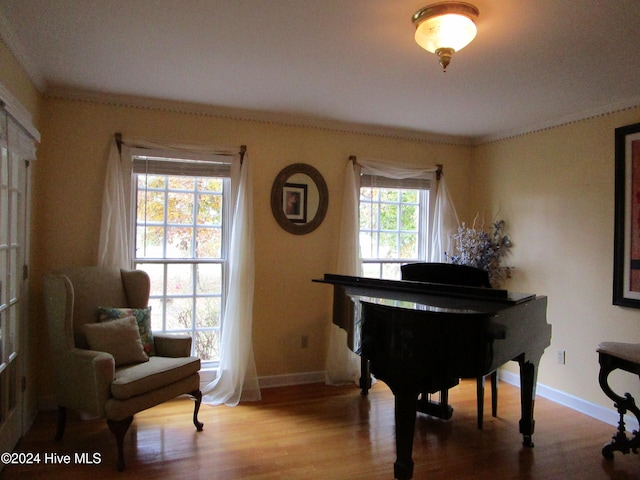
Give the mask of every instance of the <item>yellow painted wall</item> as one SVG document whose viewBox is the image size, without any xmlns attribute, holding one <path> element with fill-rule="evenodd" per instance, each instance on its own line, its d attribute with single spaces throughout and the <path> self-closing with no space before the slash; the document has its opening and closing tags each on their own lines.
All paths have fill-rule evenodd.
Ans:
<svg viewBox="0 0 640 480">
<path fill-rule="evenodd" d="M 335 263 L 343 170 L 349 154 L 399 160 L 417 164 L 444 163 L 451 194 L 463 221 L 471 222 L 476 211 L 484 211 L 488 222 L 497 214 L 506 221 L 515 246 L 509 262 L 517 268 L 508 288 L 544 294 L 549 296 L 548 320 L 553 326 L 553 342 L 542 360 L 539 381 L 545 385 L 611 409 L 611 404 L 597 385 L 597 344 L 604 340 L 640 342 L 640 311 L 611 305 L 613 247 L 614 169 L 613 131 L 616 127 L 640 121 L 640 109 L 632 109 L 472 148 L 387 137 L 181 113 L 41 97 L 9 50 L 0 42 L 0 82 L 14 94 L 32 114 L 43 137 L 33 169 L 34 183 L 32 270 L 31 338 L 38 341 L 40 395 L 51 395 L 41 292 L 42 274 L 56 267 L 95 263 L 97 251 L 100 208 L 108 142 L 114 132 L 151 139 L 212 144 L 247 144 L 255 171 L 256 281 L 254 337 L 258 374 L 264 376 L 323 370 L 330 313 L 330 287 L 311 283 L 311 279 L 333 270 Z M 321 228 L 307 236 L 294 236 L 280 229 L 270 213 L 269 198 L 272 180 L 282 168 L 294 162 L 310 163 L 324 175 L 330 192 L 329 212 Z M 614 381 L 635 394 L 637 379 L 619 378 Z M 555 351 L 566 350 L 566 365 L 557 365 Z M 300 349 L 301 335 L 309 335 L 309 348 Z"/>
<path fill-rule="evenodd" d="M 538 382 L 594 403 L 611 408 L 611 402 L 600 390 L 597 379 L 599 367 L 596 349 L 601 341 L 640 342 L 640 310 L 612 306 L 614 202 L 614 128 L 640 122 L 640 107 L 598 117 L 551 129 L 477 147 L 474 151 L 471 174 L 473 188 L 472 203 L 487 212 L 490 221 L 497 212 L 506 222 L 514 243 L 510 263 L 516 267 L 514 276 L 508 285 L 510 289 L 548 295 L 548 318 L 553 327 L 552 344 L 542 359 Z M 618 380 L 623 391 L 637 392 L 637 378 L 629 376 Z M 558 365 L 556 357 L 556 350 L 566 350 L 566 365 Z"/>
<path fill-rule="evenodd" d="M 331 288 L 310 281 L 335 270 L 343 174 L 350 155 L 381 158 L 419 165 L 443 163 L 451 192 L 464 205 L 468 203 L 468 176 L 471 148 L 378 136 L 215 117 L 53 98 L 46 98 L 44 108 L 41 145 L 34 187 L 37 199 L 34 215 L 34 246 L 33 279 L 35 293 L 39 295 L 40 279 L 50 269 L 73 265 L 88 265 L 96 262 L 103 183 L 106 169 L 106 156 L 111 134 L 121 132 L 126 136 L 188 143 L 235 145 L 246 144 L 253 165 L 256 245 L 256 283 L 254 307 L 254 345 L 258 374 L 264 376 L 323 371 L 330 323 Z M 270 195 L 272 183 L 279 171 L 287 165 L 298 162 L 307 163 L 318 169 L 328 183 L 329 207 L 325 220 L 317 230 L 307 235 L 293 235 L 281 229 L 273 217 L 270 207 Z M 305 334 L 309 339 L 308 349 L 301 349 L 301 338 Z M 42 349 L 44 367 L 47 341 L 43 338 Z M 44 392 L 51 387 L 43 374 Z"/>
</svg>

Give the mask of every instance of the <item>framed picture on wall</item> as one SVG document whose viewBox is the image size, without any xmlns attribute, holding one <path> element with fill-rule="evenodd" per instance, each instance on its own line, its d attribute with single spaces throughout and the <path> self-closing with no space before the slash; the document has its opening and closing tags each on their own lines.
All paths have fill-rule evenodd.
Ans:
<svg viewBox="0 0 640 480">
<path fill-rule="evenodd" d="M 615 129 L 615 209 L 614 254 L 613 304 L 628 307 L 640 308 L 640 123 Z"/>
<path fill-rule="evenodd" d="M 307 223 L 307 184 L 285 183 L 283 187 L 283 210 L 287 219 L 295 223 Z"/>
</svg>

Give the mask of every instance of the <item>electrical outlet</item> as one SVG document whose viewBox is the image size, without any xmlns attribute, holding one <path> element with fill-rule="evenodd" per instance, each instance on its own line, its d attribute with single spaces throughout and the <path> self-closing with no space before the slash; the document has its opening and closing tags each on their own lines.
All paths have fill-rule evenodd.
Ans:
<svg viewBox="0 0 640 480">
<path fill-rule="evenodd" d="M 301 348 L 308 348 L 308 337 L 307 335 L 303 335 L 301 338 Z"/>
<path fill-rule="evenodd" d="M 557 363 L 560 364 L 564 365 L 565 363 L 565 351 L 563 350 L 558 350 L 557 353 Z"/>
</svg>

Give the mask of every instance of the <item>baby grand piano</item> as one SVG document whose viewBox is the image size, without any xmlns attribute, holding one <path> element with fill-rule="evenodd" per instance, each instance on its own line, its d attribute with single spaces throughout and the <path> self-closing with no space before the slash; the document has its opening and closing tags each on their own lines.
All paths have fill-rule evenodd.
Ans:
<svg viewBox="0 0 640 480">
<path fill-rule="evenodd" d="M 492 289 L 409 281 L 383 280 L 339 275 L 325 274 L 324 278 L 313 281 L 334 285 L 334 323 L 347 331 L 349 347 L 369 363 L 371 373 L 390 387 L 395 398 L 396 461 L 394 465 L 395 479 L 410 480 L 413 474 L 412 453 L 418 395 L 426 391 L 433 392 L 450 386 L 451 379 L 483 376 L 492 372 L 511 359 L 519 363 L 521 384 L 521 416 L 519 428 L 525 446 L 533 447 L 534 418 L 533 413 L 538 364 L 545 348 L 550 345 L 551 327 L 546 320 L 547 297 Z"/>
</svg>

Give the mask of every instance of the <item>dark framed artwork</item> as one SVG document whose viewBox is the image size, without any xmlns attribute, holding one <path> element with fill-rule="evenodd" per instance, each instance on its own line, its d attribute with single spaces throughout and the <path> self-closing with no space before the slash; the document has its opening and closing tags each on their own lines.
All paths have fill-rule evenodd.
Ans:
<svg viewBox="0 0 640 480">
<path fill-rule="evenodd" d="M 613 304 L 628 307 L 640 308 L 640 123 L 615 129 L 615 211 Z"/>
<path fill-rule="evenodd" d="M 307 190 L 308 186 L 305 184 L 289 183 L 285 183 L 283 187 L 282 200 L 283 204 L 282 205 L 286 218 L 292 222 L 297 223 L 307 223 Z"/>
</svg>

